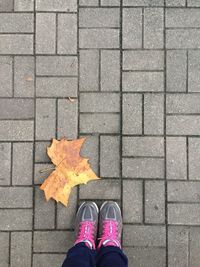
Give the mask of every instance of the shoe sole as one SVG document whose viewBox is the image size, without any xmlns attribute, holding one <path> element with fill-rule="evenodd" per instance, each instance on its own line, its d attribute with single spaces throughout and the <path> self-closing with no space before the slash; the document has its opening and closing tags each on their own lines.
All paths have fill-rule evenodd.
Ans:
<svg viewBox="0 0 200 267">
<path fill-rule="evenodd" d="M 104 207 L 106 205 L 109 203 L 114 203 L 118 209 L 121 215 L 121 210 L 119 205 L 117 204 L 119 203 L 112 201 L 114 202 L 106 201 L 102 204 L 102 205 L 100 209 L 100 213 L 101 211 Z"/>
<path fill-rule="evenodd" d="M 89 202 L 89 203 L 93 204 L 93 205 L 95 208 L 97 212 L 98 213 L 99 213 L 99 209 L 96 203 L 94 202 Z M 83 206 L 83 204 L 84 206 L 87 202 L 83 202 L 80 206 L 77 212 L 78 213 Z"/>
</svg>

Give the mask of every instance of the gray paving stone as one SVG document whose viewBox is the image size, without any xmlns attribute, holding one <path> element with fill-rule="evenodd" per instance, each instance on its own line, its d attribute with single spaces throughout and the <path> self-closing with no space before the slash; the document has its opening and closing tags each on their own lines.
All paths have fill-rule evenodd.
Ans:
<svg viewBox="0 0 200 267">
<path fill-rule="evenodd" d="M 30 232 L 12 232 L 11 235 L 11 252 L 10 259 L 11 261 L 10 266 L 13 267 L 17 265 L 15 264 L 20 264 L 27 267 L 31 266 L 31 261 L 32 243 L 32 233 Z"/>
<path fill-rule="evenodd" d="M 165 185 L 164 181 L 145 181 L 145 223 L 154 223 L 152 224 L 161 223 L 165 224 Z"/>
<path fill-rule="evenodd" d="M 164 141 L 163 137 L 123 137 L 123 156 L 143 157 L 164 157 Z"/>
<path fill-rule="evenodd" d="M 119 30 L 117 29 L 80 29 L 79 32 L 79 47 L 82 48 L 97 48 L 101 49 L 106 48 L 119 48 Z"/>
<path fill-rule="evenodd" d="M 45 164 L 40 163 L 36 163 L 38 164 L 35 164 L 34 169 L 34 183 L 37 184 L 42 184 L 44 181 L 51 173 L 54 169 L 54 165 L 49 163 L 50 164 L 44 163 Z"/>
<path fill-rule="evenodd" d="M 148 94 L 144 95 L 144 134 L 153 134 L 155 135 L 164 133 L 164 96 L 161 94 L 155 95 L 151 94 Z"/>
<path fill-rule="evenodd" d="M 199 195 L 200 189 L 200 183 L 198 182 L 170 182 L 172 181 L 168 182 L 168 191 L 167 189 L 168 195 L 168 202 L 198 202 L 199 204 L 200 200 L 200 193 Z"/>
<path fill-rule="evenodd" d="M 56 15 L 51 13 L 37 13 L 36 16 L 36 53 L 39 54 L 54 54 L 56 49 Z"/>
<path fill-rule="evenodd" d="M 193 227 L 195 228 L 191 228 L 189 236 L 190 238 L 190 244 L 189 242 L 190 248 L 190 256 L 191 256 L 189 260 L 191 266 L 198 266 L 200 258 L 199 259 L 199 255 L 198 253 L 200 245 L 199 243 L 200 233 L 200 229 Z"/>
<path fill-rule="evenodd" d="M 46 11 L 63 12 L 76 12 L 77 10 L 77 1 L 75 0 L 67 0 L 69 1 L 61 0 L 53 0 L 55 1 L 47 0 L 36 0 L 36 10 L 39 11 Z"/>
<path fill-rule="evenodd" d="M 163 179 L 164 177 L 164 160 L 159 158 L 124 158 L 122 162 L 123 177 L 128 178 L 140 178 L 159 179 Z"/>
<path fill-rule="evenodd" d="M 164 91 L 164 77 L 162 72 L 124 72 L 123 75 L 123 91 L 126 92 L 160 92 Z"/>
<path fill-rule="evenodd" d="M 58 203 L 57 208 L 57 215 L 56 213 L 57 219 L 57 229 L 70 229 L 74 228 L 75 214 L 76 216 L 77 200 L 78 196 L 77 195 L 77 188 L 74 188 L 71 193 L 70 195 L 69 202 L 67 207 L 65 207 L 61 204 Z"/>
<path fill-rule="evenodd" d="M 169 49 L 184 49 L 182 48 L 188 49 L 192 49 L 199 48 L 200 46 L 200 30 L 198 29 L 167 29 L 166 32 L 166 48 Z"/>
<path fill-rule="evenodd" d="M 163 29 L 164 25 L 164 16 L 163 9 L 161 8 L 146 8 L 144 11 L 144 48 L 148 48 L 152 49 L 159 48 L 163 48 L 164 40 L 164 33 Z"/>
<path fill-rule="evenodd" d="M 101 66 L 100 73 L 101 77 L 100 81 L 101 91 L 119 91 L 120 89 L 120 52 L 117 50 L 112 50 L 114 51 L 108 50 L 101 50 L 101 55 L 100 53 L 101 61 Z"/>
<path fill-rule="evenodd" d="M 124 228 L 124 237 L 123 235 L 124 241 L 124 246 L 143 247 L 164 247 L 166 244 L 166 231 L 165 226 L 145 226 L 129 225 L 125 225 Z"/>
<path fill-rule="evenodd" d="M 28 230 L 32 230 L 32 213 L 33 213 L 31 209 L 1 209 L 0 212 L 1 221 L 0 222 L 0 230 L 3 231 L 10 231 L 21 230 L 25 231 Z"/>
<path fill-rule="evenodd" d="M 141 223 L 143 220 L 143 185 L 142 181 L 130 180 L 126 180 L 128 181 L 123 180 L 123 200 L 124 198 L 123 205 L 123 219 L 125 223 Z"/>
<path fill-rule="evenodd" d="M 166 142 L 166 175 L 167 179 L 177 179 L 186 180 L 187 178 L 187 163 L 186 138 L 184 137 L 167 137 Z"/>
<path fill-rule="evenodd" d="M 40 162 L 49 163 L 50 161 L 50 159 L 47 154 L 47 147 L 51 146 L 50 145 L 50 142 L 35 142 L 35 162 L 42 163 Z"/>
<path fill-rule="evenodd" d="M 0 267 L 8 267 L 9 265 L 9 233 L 1 232 L 0 235 L 0 259 L 1 257 Z"/>
<path fill-rule="evenodd" d="M 37 99 L 36 102 L 36 139 L 39 140 L 49 140 L 55 137 L 56 125 L 56 103 L 55 99 Z M 48 131 L 45 130 L 48 129 Z"/>
<path fill-rule="evenodd" d="M 58 54 L 76 54 L 77 52 L 77 15 L 75 14 L 59 14 L 58 17 L 58 36 L 57 38 Z"/>
<path fill-rule="evenodd" d="M 66 76 L 77 75 L 77 64 L 78 66 L 77 57 L 75 56 L 68 56 L 70 57 L 64 56 L 37 56 L 36 59 L 36 74 L 42 76 L 48 75 L 51 76 Z"/>
<path fill-rule="evenodd" d="M 77 96 L 77 92 L 78 82 L 76 77 L 37 77 L 36 82 L 36 95 L 40 97 L 75 97 Z"/>
<path fill-rule="evenodd" d="M 200 88 L 199 83 L 200 81 L 199 77 L 200 71 L 200 66 L 199 62 L 200 58 L 200 53 L 197 51 L 189 51 L 188 58 L 188 91 L 191 92 L 200 92 Z"/>
<path fill-rule="evenodd" d="M 103 177 L 120 177 L 120 140 L 118 136 L 101 136 L 100 139 L 100 176 Z"/>
<path fill-rule="evenodd" d="M 123 0 L 123 5 L 126 6 L 148 6 L 146 7 L 151 6 L 164 6 L 164 1 L 162 0 Z"/>
<path fill-rule="evenodd" d="M 95 113 L 113 112 L 120 112 L 120 95 L 117 93 L 105 93 L 99 92 L 101 93 L 81 93 L 80 96 L 80 112 L 86 112 L 84 113 L 90 112 Z"/>
<path fill-rule="evenodd" d="M 168 204 L 168 222 L 169 224 L 180 225 L 199 225 L 200 223 L 200 216 L 199 218 L 200 211 L 200 207 L 198 203 L 194 204 L 188 203 L 183 204 L 183 203 L 174 203 L 172 204 Z"/>
<path fill-rule="evenodd" d="M 5 121 L 0 121 L 0 140 L 3 141 L 32 141 L 33 139 L 34 124 L 33 121 L 29 120 L 25 121 L 21 120 L 13 121 L 15 120 L 3 120 Z"/>
<path fill-rule="evenodd" d="M 114 9 L 106 8 L 80 8 L 79 11 L 79 27 L 96 28 L 106 27 L 110 28 L 115 27 L 119 27 L 120 25 L 120 17 L 119 8 Z"/>
<path fill-rule="evenodd" d="M 107 179 L 105 180 L 101 179 L 103 180 L 93 181 L 90 182 L 86 185 L 84 185 L 80 186 L 80 190 L 79 195 L 80 199 L 100 199 L 115 200 L 120 199 L 121 191 L 120 182 L 119 180 L 115 180 Z"/>
<path fill-rule="evenodd" d="M 35 69 L 34 64 L 35 66 L 34 58 L 31 56 L 18 56 L 14 58 L 14 96 L 17 97 L 34 97 L 34 79 L 35 81 L 34 73 Z"/>
<path fill-rule="evenodd" d="M 0 34 L 0 54 L 15 54 L 20 55 L 29 54 L 33 54 L 33 35 L 31 34 Z"/>
<path fill-rule="evenodd" d="M 14 11 L 33 11 L 34 9 L 34 0 L 15 0 L 14 3 Z"/>
<path fill-rule="evenodd" d="M 125 252 L 127 255 L 129 259 L 129 264 L 130 266 L 151 267 L 165 267 L 166 265 L 166 252 L 165 248 L 156 248 L 152 247 L 150 248 L 125 248 Z"/>
<path fill-rule="evenodd" d="M 11 98 L 9 99 L 0 99 L 0 119 L 33 119 L 34 115 L 34 102 L 33 100 L 25 99 L 17 99 Z"/>
<path fill-rule="evenodd" d="M 99 52 L 96 50 L 81 50 L 80 53 L 80 83 L 79 81 L 80 87 L 80 91 L 98 91 L 99 89 Z"/>
<path fill-rule="evenodd" d="M 180 7 L 178 6 L 183 7 L 184 7 L 186 2 L 185 0 L 166 0 L 166 6 L 169 7 Z"/>
<path fill-rule="evenodd" d="M 122 128 L 123 126 L 123 134 L 142 134 L 142 95 L 138 94 L 123 94 L 123 111 L 122 115 L 123 123 Z M 131 113 L 131 117 L 130 115 Z"/>
<path fill-rule="evenodd" d="M 57 127 L 57 132 L 58 138 L 66 137 L 68 139 L 76 139 L 78 135 L 78 103 L 77 99 L 75 102 L 70 102 L 69 100 L 63 99 L 59 99 L 58 102 L 58 108 Z"/>
<path fill-rule="evenodd" d="M 200 27 L 200 10 L 196 9 L 167 9 L 166 12 L 166 27 L 175 28 L 183 27 L 186 28 L 190 28 L 194 27 L 196 28 Z"/>
<path fill-rule="evenodd" d="M 198 0 L 187 0 L 188 7 L 200 7 L 200 4 Z"/>
<path fill-rule="evenodd" d="M 101 0 L 101 6 L 120 6 L 120 0 Z"/>
<path fill-rule="evenodd" d="M 10 170 L 11 172 L 11 144 L 9 143 L 0 143 L 0 170 L 1 168 L 0 177 L 0 185 L 10 185 L 10 181 L 11 175 Z"/>
<path fill-rule="evenodd" d="M 1 13 L 0 16 L 0 33 L 33 33 L 34 29 L 34 18 L 33 14 L 25 14 L 9 13 Z"/>
<path fill-rule="evenodd" d="M 80 132 L 83 133 L 109 133 L 107 134 L 115 133 L 119 133 L 120 127 L 120 118 L 119 114 L 106 114 L 102 113 L 102 114 L 95 113 L 93 114 L 80 114 Z"/>
<path fill-rule="evenodd" d="M 166 125 L 167 125 L 166 127 L 167 135 L 198 135 L 200 130 L 200 116 L 196 115 L 185 116 L 183 115 L 180 115 L 176 116 L 167 116 Z"/>
<path fill-rule="evenodd" d="M 79 5 L 82 6 L 98 6 L 99 4 L 99 0 L 79 0 Z"/>
<path fill-rule="evenodd" d="M 189 163 L 188 161 L 189 167 L 189 179 L 194 180 L 199 180 L 200 178 L 199 172 L 200 168 L 199 158 L 200 158 L 199 154 L 200 148 L 200 139 L 198 138 L 189 138 L 188 142 L 189 146 L 188 156 L 189 158 Z"/>
<path fill-rule="evenodd" d="M 34 210 L 34 229 L 54 229 L 55 227 L 55 202 L 51 200 L 47 202 L 46 201 L 44 196 L 44 192 L 38 188 L 35 188 L 35 194 L 34 199 L 35 203 Z"/>
<path fill-rule="evenodd" d="M 12 11 L 13 9 L 13 0 L 0 0 L 0 10 L 1 12 L 4 11 L 2 12 L 7 11 Z"/>
<path fill-rule="evenodd" d="M 186 92 L 186 87 L 187 67 L 187 56 L 186 51 L 170 50 L 172 51 L 167 51 L 166 66 L 166 90 L 169 91 L 182 92 Z"/>
<path fill-rule="evenodd" d="M 2 56 L 0 58 L 0 78 L 1 82 L 0 87 L 0 96 L 3 97 L 12 97 L 13 92 L 12 91 L 13 83 L 12 79 L 13 71 L 13 61 L 12 57 L 8 57 Z"/>
<path fill-rule="evenodd" d="M 137 50 L 133 51 L 124 51 L 123 54 L 123 70 L 163 70 L 164 66 L 164 55 L 163 51 L 156 51 L 140 50 Z"/>
<path fill-rule="evenodd" d="M 0 208 L 31 208 L 32 206 L 32 198 L 33 192 L 32 188 L 24 187 L 14 187 L 16 188 L 8 187 L 0 187 L 1 200 L 0 201 Z"/>
<path fill-rule="evenodd" d="M 126 49 L 133 48 L 131 49 L 138 48 L 142 48 L 142 9 L 130 8 L 124 8 L 123 11 L 123 23 L 122 28 L 123 26 L 122 32 L 123 30 L 123 36 L 122 45 L 124 49 Z"/>
<path fill-rule="evenodd" d="M 73 232 L 65 231 L 35 231 L 34 234 L 34 252 L 40 252 L 38 253 L 45 252 L 45 253 L 48 252 L 57 253 L 55 252 L 61 253 L 65 253 L 68 249 L 72 247 L 74 242 L 74 234 Z"/>
<path fill-rule="evenodd" d="M 48 266 L 53 265 L 55 267 L 60 267 L 62 264 L 66 256 L 66 254 L 48 254 L 44 253 L 46 254 L 34 254 L 33 257 L 33 267 L 50 267 Z"/>
</svg>

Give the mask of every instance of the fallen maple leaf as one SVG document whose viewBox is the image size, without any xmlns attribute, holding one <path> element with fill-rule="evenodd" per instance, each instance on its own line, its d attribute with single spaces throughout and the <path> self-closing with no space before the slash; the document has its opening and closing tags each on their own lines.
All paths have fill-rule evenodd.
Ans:
<svg viewBox="0 0 200 267">
<path fill-rule="evenodd" d="M 51 198 L 55 199 L 57 202 L 61 202 L 63 205 L 67 206 L 70 193 L 73 187 L 79 184 L 85 184 L 89 181 L 99 179 L 90 167 L 87 158 L 80 157 L 80 151 L 83 144 L 86 138 L 80 138 L 80 139 L 69 141 L 65 139 L 61 139 L 60 141 L 53 139 L 51 146 L 47 148 L 47 152 L 52 161 L 56 167 L 54 171 L 50 175 L 43 183 L 40 188 L 45 192 L 45 196 L 47 201 Z"/>
</svg>

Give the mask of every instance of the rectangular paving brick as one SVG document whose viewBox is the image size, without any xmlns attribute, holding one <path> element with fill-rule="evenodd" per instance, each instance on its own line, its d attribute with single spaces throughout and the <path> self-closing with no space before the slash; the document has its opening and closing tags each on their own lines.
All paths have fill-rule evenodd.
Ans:
<svg viewBox="0 0 200 267">
<path fill-rule="evenodd" d="M 162 92 L 164 89 L 164 77 L 162 72 L 124 72 L 123 75 L 123 91 L 126 92 Z"/>
<path fill-rule="evenodd" d="M 0 177 L 0 185 L 10 185 L 10 181 L 11 175 L 10 170 L 11 172 L 11 144 L 9 143 L 0 143 L 0 170 L 1 168 Z"/>
<path fill-rule="evenodd" d="M 180 7 L 178 6 L 183 7 L 184 7 L 186 3 L 186 1 L 184 0 L 166 0 L 166 6 L 169 7 Z"/>
<path fill-rule="evenodd" d="M 165 224 L 165 186 L 164 181 L 145 181 L 145 223 L 154 223 L 152 224 L 161 223 Z"/>
<path fill-rule="evenodd" d="M 138 50 L 134 51 L 124 51 L 123 54 L 123 70 L 163 70 L 164 66 L 164 55 L 163 51 L 155 51 L 141 50 Z"/>
<path fill-rule="evenodd" d="M 34 57 L 30 56 L 16 56 L 14 59 L 14 96 L 17 97 L 34 97 L 34 79 L 35 81 L 34 73 L 35 69 L 34 65 L 35 65 Z"/>
<path fill-rule="evenodd" d="M 40 266 L 45 267 L 49 267 L 50 265 L 57 266 L 61 266 L 66 256 L 66 254 L 50 254 L 44 253 L 46 254 L 34 254 L 33 257 L 33 267 L 37 267 Z"/>
<path fill-rule="evenodd" d="M 79 47 L 82 48 L 107 48 L 119 48 L 119 30 L 117 29 L 80 29 L 79 32 Z"/>
<path fill-rule="evenodd" d="M 34 18 L 33 14 L 27 14 L 7 13 L 3 13 L 1 14 L 0 15 L 0 33 L 32 33 L 34 29 Z"/>
<path fill-rule="evenodd" d="M 123 30 L 123 35 L 122 44 L 124 49 L 126 49 L 133 48 L 131 49 L 138 48 L 142 48 L 142 9 L 130 8 L 124 8 L 123 11 L 123 26 L 122 32 Z"/>
<path fill-rule="evenodd" d="M 80 185 L 80 190 L 79 195 L 80 199 L 108 199 L 113 200 L 120 199 L 121 193 L 120 181 L 119 180 L 115 180 L 107 179 L 105 180 L 101 179 L 103 180 L 89 182 L 87 185 L 81 186 Z"/>
<path fill-rule="evenodd" d="M 36 10 L 39 11 L 46 11 L 63 12 L 75 12 L 77 9 L 77 1 L 75 0 L 67 0 L 69 1 L 61 0 L 53 0 L 55 1 L 47 0 L 36 0 Z"/>
<path fill-rule="evenodd" d="M 5 121 L 0 121 L 0 140 L 3 141 L 32 141 L 33 139 L 34 124 L 33 121 L 29 120 L 25 121 L 21 120 L 13 121 L 15 120 L 3 120 Z"/>
<path fill-rule="evenodd" d="M 101 91 L 119 91 L 120 89 L 120 52 L 117 50 L 112 50 L 114 51 L 108 50 L 101 50 L 100 58 L 101 60 L 100 73 L 101 77 L 100 81 Z"/>
<path fill-rule="evenodd" d="M 119 114 L 106 114 L 102 113 L 102 114 L 95 113 L 93 114 L 80 114 L 80 132 L 83 133 L 119 133 L 120 127 L 120 118 Z"/>
<path fill-rule="evenodd" d="M 186 92 L 186 87 L 187 67 L 187 56 L 186 51 L 174 50 L 169 50 L 171 51 L 167 51 L 166 64 L 166 89 L 167 91 L 178 92 Z"/>
<path fill-rule="evenodd" d="M 164 0 L 123 0 L 123 5 L 126 6 L 148 6 L 146 7 L 151 6 L 164 6 Z"/>
<path fill-rule="evenodd" d="M 122 162 L 123 176 L 123 177 L 128 178 L 140 178 L 159 179 L 163 179 L 164 177 L 164 161 L 163 159 L 149 158 L 124 158 Z"/>
<path fill-rule="evenodd" d="M 196 115 L 192 115 L 188 116 L 181 115 L 175 116 L 175 115 L 173 116 L 167 116 L 166 125 L 166 130 L 168 135 L 198 135 L 200 130 L 200 116 Z"/>
<path fill-rule="evenodd" d="M 120 0 L 101 0 L 101 6 L 120 6 Z"/>
<path fill-rule="evenodd" d="M 29 54 L 33 54 L 33 35 L 31 34 L 0 34 L 0 54 L 15 54 L 20 55 Z"/>
<path fill-rule="evenodd" d="M 144 11 L 144 48 L 152 49 L 159 48 L 163 48 L 164 38 L 164 33 L 163 29 L 164 25 L 164 13 L 162 8 L 146 8 Z"/>
<path fill-rule="evenodd" d="M 190 252 L 190 257 L 189 261 L 191 266 L 198 266 L 200 258 L 198 253 L 200 244 L 199 246 L 200 231 L 199 227 L 195 228 L 195 227 L 190 229 L 189 238 L 190 238 L 189 243 L 189 247 L 190 245 L 189 250 L 190 248 L 189 254 Z"/>
<path fill-rule="evenodd" d="M 123 235 L 124 242 L 124 246 L 143 247 L 164 247 L 166 243 L 166 230 L 164 226 L 143 226 L 129 225 L 125 225 L 124 228 L 124 237 Z"/>
<path fill-rule="evenodd" d="M 81 93 L 80 96 L 80 112 L 93 112 L 91 113 L 100 112 L 102 113 L 107 112 L 120 112 L 120 95 L 117 93 Z"/>
<path fill-rule="evenodd" d="M 141 223 L 143 220 L 143 185 L 142 181 L 128 180 L 127 181 L 123 180 L 123 200 L 124 198 L 123 205 L 123 219 L 125 223 Z"/>
<path fill-rule="evenodd" d="M 123 156 L 143 157 L 164 157 L 164 141 L 163 137 L 123 137 Z"/>
<path fill-rule="evenodd" d="M 122 127 L 123 131 L 123 134 L 142 134 L 142 95 L 138 94 L 123 94 L 123 111 L 122 115 L 123 123 Z M 131 117 L 130 115 L 131 113 Z"/>
<path fill-rule="evenodd" d="M 1 209 L 0 212 L 1 221 L 0 222 L 0 230 L 3 231 L 10 231 L 21 230 L 25 231 L 28 230 L 32 230 L 32 215 L 33 213 L 31 209 Z"/>
<path fill-rule="evenodd" d="M 167 179 L 179 179 L 183 180 L 187 179 L 187 157 L 186 138 L 184 137 L 167 137 L 166 142 L 166 175 Z"/>
<path fill-rule="evenodd" d="M 99 0 L 79 0 L 79 5 L 82 6 L 98 6 L 99 4 Z"/>
<path fill-rule="evenodd" d="M 34 252 L 40 252 L 38 253 L 45 252 L 55 253 L 57 252 L 61 253 L 63 252 L 64 253 L 69 250 L 68 249 L 72 247 L 74 243 L 74 237 L 73 232 L 65 231 L 35 231 L 34 234 L 34 244 L 33 242 L 34 248 Z"/>
<path fill-rule="evenodd" d="M 198 0 L 187 0 L 187 3 L 189 7 L 200 7 L 200 4 Z"/>
<path fill-rule="evenodd" d="M 78 66 L 77 57 L 75 56 L 68 56 L 70 57 L 64 56 L 37 56 L 36 59 L 36 75 L 44 76 L 48 75 L 49 76 L 76 76 L 77 74 L 77 64 Z"/>
<path fill-rule="evenodd" d="M 79 11 L 79 27 L 93 28 L 106 27 L 110 28 L 115 27 L 119 27 L 120 25 L 120 17 L 119 8 L 112 9 L 108 8 L 80 8 Z"/>
<path fill-rule="evenodd" d="M 99 52 L 96 50 L 81 50 L 80 53 L 80 81 L 79 83 L 80 91 L 98 91 L 99 89 Z"/>
<path fill-rule="evenodd" d="M 144 134 L 155 134 L 153 135 L 159 134 L 163 134 L 164 132 L 164 96 L 161 94 L 154 95 L 152 94 L 148 94 L 144 95 Z"/>
<path fill-rule="evenodd" d="M 43 163 L 48 162 L 46 163 L 50 162 L 50 159 L 47 154 L 47 147 L 51 146 L 50 145 L 50 142 L 46 141 L 48 142 L 35 142 L 35 162 L 45 162 Z"/>
<path fill-rule="evenodd" d="M 191 92 L 200 92 L 200 88 L 199 84 L 200 80 L 199 78 L 200 70 L 200 62 L 199 64 L 200 57 L 200 53 L 197 51 L 189 51 L 188 56 L 188 91 Z"/>
<path fill-rule="evenodd" d="M 8 267 L 9 265 L 9 233 L 1 232 L 0 235 L 0 259 L 1 257 L 0 267 Z"/>
<path fill-rule="evenodd" d="M 13 267 L 16 265 L 16 262 L 20 262 L 23 266 L 31 266 L 31 261 L 32 243 L 32 233 L 30 232 L 12 232 L 11 235 L 11 252 L 10 259 L 11 261 L 10 266 Z"/>
<path fill-rule="evenodd" d="M 55 99 L 37 99 L 36 102 L 36 111 L 37 109 L 36 118 L 36 139 L 39 140 L 49 140 L 55 137 L 56 125 L 56 103 Z M 45 130 L 48 129 L 48 131 Z"/>
<path fill-rule="evenodd" d="M 4 11 L 2 12 L 8 11 L 12 11 L 13 9 L 13 0 L 0 0 L 0 10 L 1 12 Z"/>
<path fill-rule="evenodd" d="M 200 211 L 200 207 L 199 204 L 193 204 L 189 203 L 185 204 L 181 203 L 178 203 L 174 204 L 168 204 L 168 222 L 169 224 L 180 225 L 199 225 L 200 223 L 200 219 L 199 215 Z"/>
<path fill-rule="evenodd" d="M 198 138 L 189 138 L 188 142 L 189 148 L 188 153 L 189 163 L 188 161 L 189 167 L 189 179 L 192 180 L 198 180 L 200 179 L 199 175 L 200 165 L 199 161 L 200 157 L 199 153 L 200 151 L 200 139 Z"/>
<path fill-rule="evenodd" d="M 0 78 L 1 82 L 0 87 L 0 96 L 3 97 L 12 97 L 13 93 L 13 82 L 12 78 L 13 72 L 13 61 L 12 57 L 2 56 L 0 58 Z"/>
<path fill-rule="evenodd" d="M 58 36 L 57 38 L 58 54 L 76 54 L 77 52 L 77 15 L 75 14 L 59 14 L 58 17 Z"/>
<path fill-rule="evenodd" d="M 36 53 L 39 54 L 55 54 L 56 46 L 56 16 L 55 14 L 45 13 L 37 13 L 36 16 Z"/>
<path fill-rule="evenodd" d="M 117 136 L 101 136 L 100 139 L 100 176 L 103 177 L 119 177 L 120 175 L 120 138 Z"/>
<path fill-rule="evenodd" d="M 57 132 L 58 138 L 66 137 L 68 139 L 76 139 L 78 134 L 78 104 L 77 100 L 74 102 L 70 102 L 69 100 L 63 99 L 59 99 L 58 102 L 58 106 L 57 125 Z"/>
<path fill-rule="evenodd" d="M 28 0 L 30 1 L 24 0 L 15 0 L 14 3 L 14 11 L 33 11 L 34 9 L 34 0 Z"/>
</svg>

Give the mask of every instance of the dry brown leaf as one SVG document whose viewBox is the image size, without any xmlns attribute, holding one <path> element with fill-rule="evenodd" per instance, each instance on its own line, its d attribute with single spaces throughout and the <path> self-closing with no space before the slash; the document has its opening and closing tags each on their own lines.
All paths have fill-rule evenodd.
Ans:
<svg viewBox="0 0 200 267">
<path fill-rule="evenodd" d="M 55 199 L 57 202 L 61 202 L 63 205 L 67 206 L 70 193 L 73 187 L 79 184 L 85 184 L 91 180 L 95 180 L 99 179 L 90 167 L 87 158 L 80 157 L 80 151 L 83 144 L 86 138 L 80 138 L 80 139 L 69 141 L 65 139 L 61 139 L 60 141 L 53 139 L 51 146 L 46 150 L 49 156 L 56 167 L 55 169 L 40 187 L 45 193 L 47 201 L 51 198 Z"/>
</svg>

